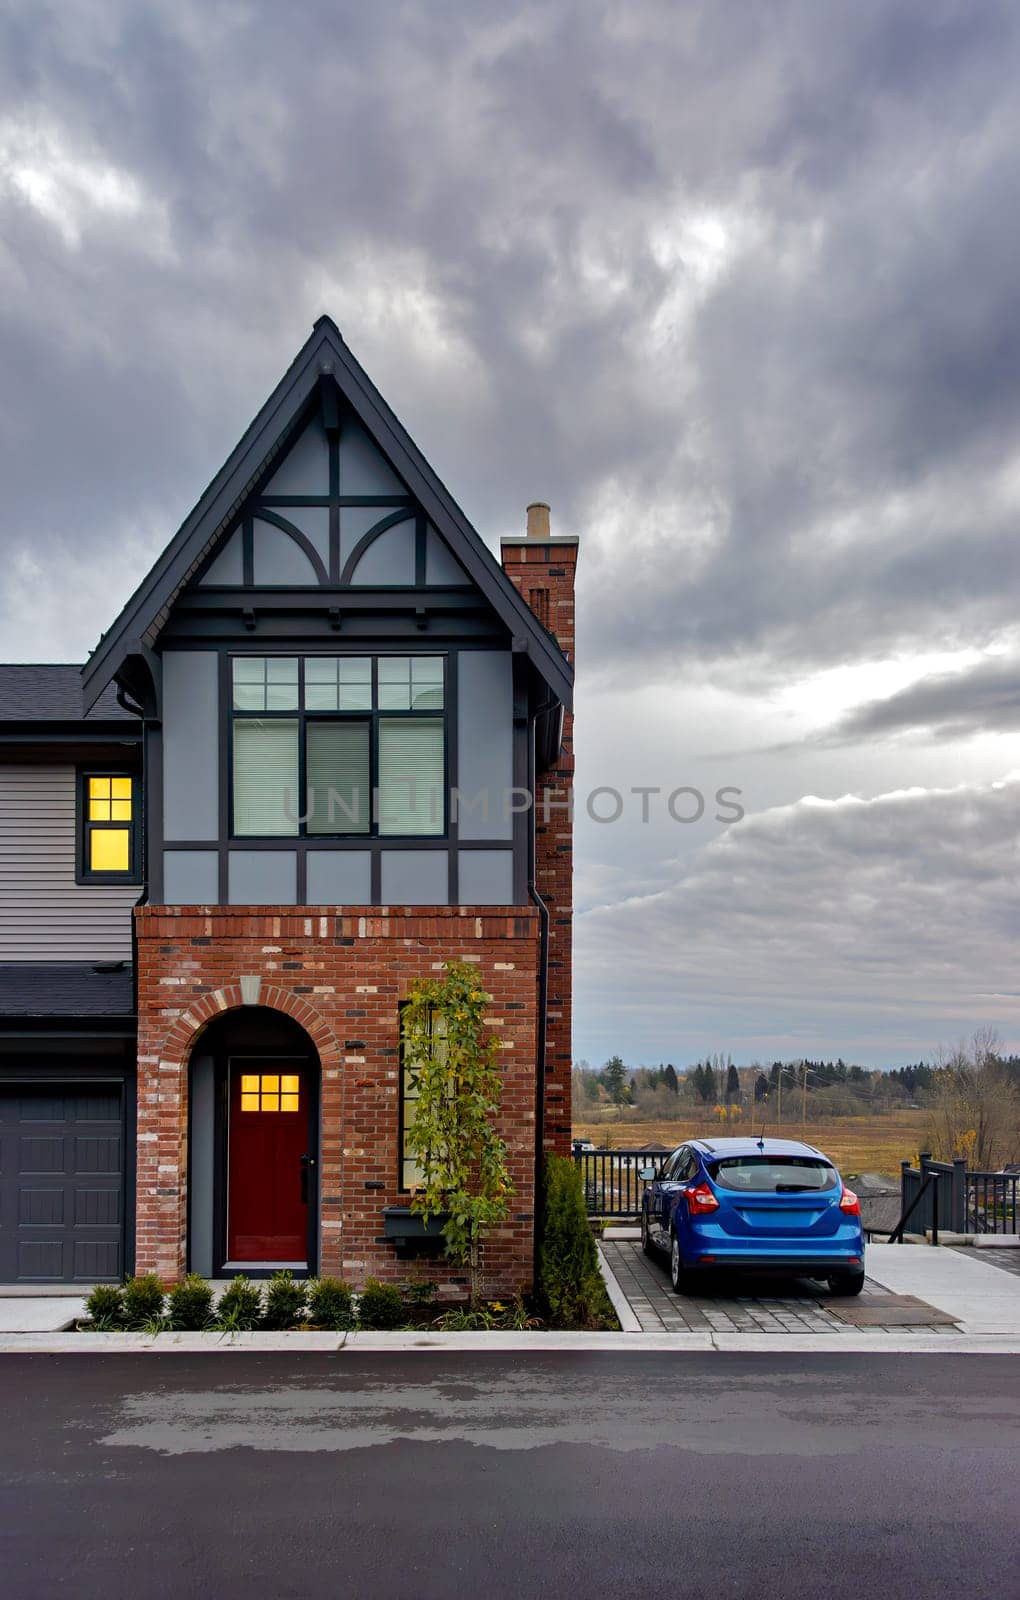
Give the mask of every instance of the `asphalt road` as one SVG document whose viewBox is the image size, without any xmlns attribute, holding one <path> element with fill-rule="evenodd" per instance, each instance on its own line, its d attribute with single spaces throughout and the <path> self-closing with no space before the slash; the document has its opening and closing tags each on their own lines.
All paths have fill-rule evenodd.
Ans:
<svg viewBox="0 0 1020 1600">
<path fill-rule="evenodd" d="M 1020 1592 L 1020 1365 L 1014 1357 L 572 1353 L 526 1357 L 445 1353 L 401 1355 L 0 1356 L 0 1592 L 6 1600 L 47 1597 L 318 1596 L 397 1600 L 565 1596 L 644 1600 L 675 1596 L 924 1599 L 953 1595 L 1012 1597 Z"/>
</svg>

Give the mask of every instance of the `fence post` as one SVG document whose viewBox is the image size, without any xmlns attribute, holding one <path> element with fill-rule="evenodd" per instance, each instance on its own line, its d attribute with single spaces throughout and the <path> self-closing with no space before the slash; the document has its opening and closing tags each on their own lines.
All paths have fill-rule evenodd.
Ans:
<svg viewBox="0 0 1020 1600">
<path fill-rule="evenodd" d="M 931 1209 L 932 1218 L 931 1235 L 932 1246 L 939 1246 L 939 1213 L 940 1173 L 936 1170 L 932 1170 L 930 1176 L 932 1180 L 931 1191 L 932 1198 Z"/>
<path fill-rule="evenodd" d="M 966 1159 L 957 1157 L 953 1162 L 951 1198 L 951 1215 L 950 1226 L 952 1230 L 962 1233 L 967 1232 L 966 1219 Z"/>
</svg>

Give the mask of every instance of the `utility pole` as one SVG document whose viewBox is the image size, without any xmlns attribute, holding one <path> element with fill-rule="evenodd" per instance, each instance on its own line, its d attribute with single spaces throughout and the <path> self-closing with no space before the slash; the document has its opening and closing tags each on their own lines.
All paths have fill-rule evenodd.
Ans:
<svg viewBox="0 0 1020 1600">
<path fill-rule="evenodd" d="M 782 1097 L 784 1066 L 780 1063 L 778 1078 L 778 1126 L 782 1127 Z"/>
<path fill-rule="evenodd" d="M 806 1061 L 802 1061 L 803 1080 L 802 1093 L 802 1139 L 806 1141 L 806 1108 L 807 1090 L 808 1072 Z"/>
</svg>

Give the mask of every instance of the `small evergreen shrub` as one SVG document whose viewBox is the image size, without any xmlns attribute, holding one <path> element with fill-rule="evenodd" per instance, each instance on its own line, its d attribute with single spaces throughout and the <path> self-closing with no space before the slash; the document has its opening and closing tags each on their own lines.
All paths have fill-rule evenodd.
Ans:
<svg viewBox="0 0 1020 1600">
<path fill-rule="evenodd" d="M 126 1326 L 133 1330 L 143 1330 L 162 1317 L 164 1297 L 163 1284 L 154 1272 L 126 1279 L 123 1291 L 123 1316 Z"/>
<path fill-rule="evenodd" d="M 123 1326 L 123 1290 L 120 1285 L 106 1284 L 97 1284 L 91 1290 L 86 1300 L 86 1310 L 93 1327 L 98 1331 L 106 1331 Z"/>
<path fill-rule="evenodd" d="M 595 1243 L 588 1220 L 580 1171 L 572 1160 L 551 1155 L 545 1159 L 543 1174 L 543 1217 L 538 1266 L 538 1299 L 551 1327 L 598 1329 L 618 1326 L 599 1268 Z"/>
<path fill-rule="evenodd" d="M 362 1329 L 377 1330 L 391 1330 L 401 1327 L 406 1319 L 400 1291 L 393 1285 L 387 1285 L 373 1277 L 368 1277 L 359 1301 L 359 1322 Z"/>
<path fill-rule="evenodd" d="M 305 1312 L 306 1290 L 304 1282 L 296 1281 L 289 1270 L 282 1270 L 275 1273 L 269 1280 L 267 1291 L 264 1324 L 267 1329 L 284 1331 L 303 1321 Z"/>
<path fill-rule="evenodd" d="M 342 1280 L 326 1276 L 313 1280 L 308 1287 L 307 1301 L 309 1322 L 331 1331 L 344 1331 L 352 1329 L 355 1325 L 351 1288 Z"/>
<path fill-rule="evenodd" d="M 259 1327 L 262 1319 L 262 1293 L 260 1287 L 243 1275 L 233 1278 L 217 1307 L 216 1326 L 228 1331 L 250 1331 Z"/>
<path fill-rule="evenodd" d="M 180 1331 L 200 1331 L 206 1328 L 212 1319 L 213 1292 L 210 1284 L 199 1275 L 192 1273 L 175 1285 L 170 1292 L 168 1302 L 168 1314 L 171 1328 Z"/>
<path fill-rule="evenodd" d="M 404 1290 L 411 1305 L 420 1308 L 425 1308 L 433 1305 L 437 1297 L 438 1285 L 435 1281 L 427 1279 L 411 1279 L 404 1284 Z"/>
</svg>

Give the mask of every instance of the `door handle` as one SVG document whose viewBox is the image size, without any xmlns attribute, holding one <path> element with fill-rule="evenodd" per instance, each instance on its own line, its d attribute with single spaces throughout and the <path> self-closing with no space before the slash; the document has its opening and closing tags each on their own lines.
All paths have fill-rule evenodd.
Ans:
<svg viewBox="0 0 1020 1600">
<path fill-rule="evenodd" d="M 302 1202 L 307 1204 L 309 1199 L 309 1174 L 316 1166 L 316 1160 L 314 1156 L 304 1153 L 300 1159 L 301 1167 L 301 1196 Z"/>
</svg>

